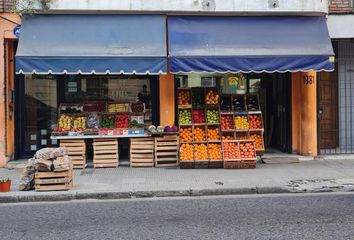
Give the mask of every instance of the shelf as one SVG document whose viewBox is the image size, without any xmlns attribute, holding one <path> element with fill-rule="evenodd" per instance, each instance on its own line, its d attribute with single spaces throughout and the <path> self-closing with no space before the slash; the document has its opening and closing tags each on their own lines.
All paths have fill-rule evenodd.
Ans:
<svg viewBox="0 0 354 240">
<path fill-rule="evenodd" d="M 221 129 L 222 132 L 236 132 L 236 129 Z"/>
<path fill-rule="evenodd" d="M 208 124 L 204 123 L 194 123 L 191 125 L 198 126 L 204 126 Z"/>
<path fill-rule="evenodd" d="M 181 109 L 191 109 L 192 107 L 192 105 L 178 105 L 178 108 Z"/>
</svg>

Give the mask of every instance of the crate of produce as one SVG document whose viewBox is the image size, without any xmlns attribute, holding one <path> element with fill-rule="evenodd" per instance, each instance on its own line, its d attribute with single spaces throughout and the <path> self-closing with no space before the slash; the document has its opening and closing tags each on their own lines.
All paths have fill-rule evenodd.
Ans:
<svg viewBox="0 0 354 240">
<path fill-rule="evenodd" d="M 177 167 L 179 163 L 178 158 L 179 141 L 177 135 L 166 135 L 162 137 L 155 137 L 155 166 L 158 167 Z"/>
<path fill-rule="evenodd" d="M 246 108 L 245 95 L 232 95 L 232 107 L 233 111 L 238 112 L 242 112 L 246 111 Z"/>
<path fill-rule="evenodd" d="M 222 134 L 222 139 L 223 141 L 236 140 L 236 132 L 232 131 L 223 131 Z"/>
<path fill-rule="evenodd" d="M 219 105 L 220 101 L 220 96 L 216 88 L 207 88 L 205 94 L 205 104 L 208 105 Z"/>
<path fill-rule="evenodd" d="M 129 114 L 123 113 L 119 114 L 117 114 L 115 118 L 115 127 L 118 128 L 125 128 L 123 129 L 129 128 Z"/>
<path fill-rule="evenodd" d="M 129 112 L 129 103 L 114 103 L 111 102 L 107 104 L 107 108 L 108 112 L 113 113 L 122 113 Z"/>
<path fill-rule="evenodd" d="M 73 114 L 82 113 L 84 112 L 83 105 L 78 103 L 61 103 L 59 106 L 58 111 L 59 109 L 59 115 L 62 114 Z"/>
<path fill-rule="evenodd" d="M 67 153 L 73 165 L 74 170 L 75 169 L 82 169 L 86 167 L 86 145 L 85 140 L 81 139 L 68 139 L 64 140 L 60 140 L 60 147 L 64 147 L 67 149 Z"/>
<path fill-rule="evenodd" d="M 107 110 L 106 102 L 87 102 L 86 104 L 85 102 L 83 108 L 84 112 L 106 112 Z"/>
<path fill-rule="evenodd" d="M 108 139 L 102 138 L 104 139 L 94 139 L 93 142 L 93 164 L 94 168 L 116 167 L 118 167 L 119 163 L 119 152 L 118 143 L 117 139 Z"/>
<path fill-rule="evenodd" d="M 256 154 L 259 155 L 263 155 L 265 151 L 264 142 L 263 132 L 264 133 L 261 129 L 260 131 L 250 131 L 250 141 L 251 139 L 254 143 L 255 148 L 256 150 Z"/>
<path fill-rule="evenodd" d="M 209 142 L 220 141 L 221 137 L 220 139 L 220 131 L 219 126 L 207 126 L 207 141 Z"/>
<path fill-rule="evenodd" d="M 249 128 L 252 130 L 260 130 L 264 129 L 263 120 L 261 112 L 257 113 L 250 113 L 249 116 Z"/>
<path fill-rule="evenodd" d="M 180 168 L 185 169 L 195 168 L 194 155 L 194 148 L 193 144 L 185 143 L 181 144 L 180 143 L 179 154 L 180 160 L 179 165 L 180 163 Z"/>
<path fill-rule="evenodd" d="M 257 160 L 256 155 L 256 151 L 254 143 L 252 140 L 240 140 L 239 143 L 240 152 L 240 156 L 242 160 L 252 160 L 256 161 Z"/>
<path fill-rule="evenodd" d="M 207 141 L 206 134 L 206 127 L 205 125 L 203 126 L 193 126 L 193 132 L 194 142 L 205 142 Z"/>
<path fill-rule="evenodd" d="M 193 108 L 199 108 L 204 106 L 205 104 L 204 98 L 205 96 L 205 88 L 199 87 L 194 87 L 196 88 L 192 88 L 192 98 L 191 100 Z"/>
<path fill-rule="evenodd" d="M 71 131 L 77 132 L 81 132 L 85 130 L 86 128 L 87 123 L 87 119 L 85 115 L 81 114 L 75 114 L 72 118 L 72 126 Z"/>
<path fill-rule="evenodd" d="M 194 124 L 205 124 L 206 122 L 205 112 L 204 109 L 193 109 L 192 114 L 193 125 Z"/>
<path fill-rule="evenodd" d="M 220 124 L 219 114 L 219 110 L 214 108 L 212 109 L 207 109 L 206 112 L 206 116 L 207 124 Z"/>
<path fill-rule="evenodd" d="M 233 113 L 230 114 L 226 113 L 221 113 L 221 130 L 224 131 L 234 131 L 235 128 L 234 123 L 235 123 Z"/>
<path fill-rule="evenodd" d="M 250 125 L 249 124 L 248 114 L 246 112 L 245 114 L 237 113 L 234 117 L 234 125 L 236 130 L 248 130 Z"/>
<path fill-rule="evenodd" d="M 178 119 L 179 125 L 191 125 L 192 123 L 192 110 L 190 109 L 179 109 L 178 114 Z"/>
<path fill-rule="evenodd" d="M 103 114 L 101 118 L 101 127 L 104 128 L 110 129 L 111 128 L 115 128 L 115 124 L 116 122 L 115 118 L 115 114 Z"/>
<path fill-rule="evenodd" d="M 96 129 L 100 128 L 100 124 L 101 120 L 100 114 L 99 114 L 95 112 L 89 112 L 86 114 L 87 120 L 86 119 L 87 127 L 87 128 L 92 129 Z"/>
<path fill-rule="evenodd" d="M 195 164 L 195 168 L 208 168 L 209 163 L 208 154 L 208 147 L 206 142 L 204 143 L 198 143 L 194 144 L 194 152 Z"/>
<path fill-rule="evenodd" d="M 73 171 L 71 167 L 69 170 L 57 172 L 38 172 L 38 170 L 35 174 L 35 190 L 38 191 L 66 191 L 71 189 L 73 185 Z"/>
<path fill-rule="evenodd" d="M 183 142 L 181 143 L 188 142 L 193 142 L 193 133 L 192 126 L 184 126 L 179 128 L 179 142 Z"/>
<path fill-rule="evenodd" d="M 208 146 L 209 165 L 209 168 L 222 168 L 223 166 L 222 148 L 221 144 L 219 143 L 209 143 Z"/>
<path fill-rule="evenodd" d="M 153 167 L 154 165 L 155 159 L 154 155 L 155 149 L 155 142 L 154 138 L 131 138 L 130 151 L 130 166 L 133 167 Z"/>
<path fill-rule="evenodd" d="M 260 111 L 259 99 L 258 95 L 254 94 L 250 94 L 246 95 L 246 102 L 247 110 L 251 112 L 254 111 Z"/>
<path fill-rule="evenodd" d="M 58 128 L 55 130 L 58 130 L 60 132 L 66 132 L 71 130 L 72 126 L 72 116 L 67 114 L 60 114 L 58 120 Z"/>
<path fill-rule="evenodd" d="M 179 88 L 178 91 L 177 98 L 177 102 L 179 106 L 191 106 L 191 88 Z"/>
</svg>

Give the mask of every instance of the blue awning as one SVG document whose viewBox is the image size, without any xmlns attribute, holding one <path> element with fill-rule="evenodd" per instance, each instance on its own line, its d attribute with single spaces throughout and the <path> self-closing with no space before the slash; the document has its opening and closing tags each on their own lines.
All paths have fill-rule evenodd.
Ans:
<svg viewBox="0 0 354 240">
<path fill-rule="evenodd" d="M 320 71 L 334 71 L 334 55 L 326 23 L 325 17 L 286 16 L 252 16 L 248 17 L 220 16 L 211 17 L 207 16 L 170 16 L 168 20 L 168 28 L 170 71 L 174 73 L 207 72 L 288 72 L 315 70 Z"/>
<path fill-rule="evenodd" d="M 22 24 L 21 34 L 16 55 L 16 73 L 35 74 L 61 74 L 65 73 L 70 74 L 158 74 L 166 72 L 166 29 L 165 16 L 155 15 L 35 15 L 33 16 L 24 16 Z"/>
</svg>

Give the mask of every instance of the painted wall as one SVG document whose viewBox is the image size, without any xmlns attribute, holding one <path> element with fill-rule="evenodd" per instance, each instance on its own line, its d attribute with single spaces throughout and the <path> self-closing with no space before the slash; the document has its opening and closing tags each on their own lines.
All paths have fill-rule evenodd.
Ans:
<svg viewBox="0 0 354 240">
<path fill-rule="evenodd" d="M 5 63 L 4 59 L 5 53 L 4 43 L 12 40 L 10 39 L 16 39 L 11 30 L 17 25 L 1 18 L 0 19 L 0 50 L 1 54 L 0 61 L 0 69 L 1 67 L 0 76 L 0 130 L 0 167 L 3 167 L 12 156 L 13 150 L 13 144 L 8 141 L 8 134 L 7 127 L 9 127 L 8 116 L 8 107 L 6 98 L 8 97 L 8 89 L 4 86 L 7 86 L 6 81 L 13 81 L 13 74 L 8 74 L 11 69 L 5 69 Z M 4 13 L 0 15 L 0 16 L 8 19 L 15 22 L 20 23 L 20 19 L 17 15 L 8 13 Z M 11 125 L 10 127 L 9 135 L 13 134 L 13 131 L 11 131 Z M 10 136 L 10 141 L 14 137 Z M 6 145 L 11 144 L 8 146 Z"/>
<path fill-rule="evenodd" d="M 302 72 L 292 73 L 292 144 L 293 152 L 306 156 L 317 156 L 318 153 L 317 148 L 317 86 L 316 71 L 310 71 L 304 73 Z"/>
<path fill-rule="evenodd" d="M 56 0 L 49 4 L 49 9 L 57 11 L 80 11 L 84 10 L 101 11 L 141 11 L 176 12 L 193 12 L 197 13 L 206 12 L 228 12 L 244 14 L 256 13 L 260 12 L 273 13 L 327 13 L 328 9 L 328 0 L 254 0 L 250 1 L 240 0 L 156 0 L 121 0 L 117 1 L 113 0 Z"/>
</svg>

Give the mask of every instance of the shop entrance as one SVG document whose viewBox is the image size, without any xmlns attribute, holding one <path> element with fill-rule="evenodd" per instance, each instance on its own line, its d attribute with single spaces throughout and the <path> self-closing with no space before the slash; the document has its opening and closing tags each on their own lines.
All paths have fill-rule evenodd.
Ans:
<svg viewBox="0 0 354 240">
<path fill-rule="evenodd" d="M 260 74 L 262 75 L 251 74 L 248 79 L 261 78 L 261 88 L 259 93 L 260 97 L 260 102 L 263 113 L 265 125 L 265 140 L 266 152 L 273 152 L 279 151 L 288 153 L 292 153 L 291 130 L 291 73 L 275 73 L 271 74 Z"/>
</svg>

